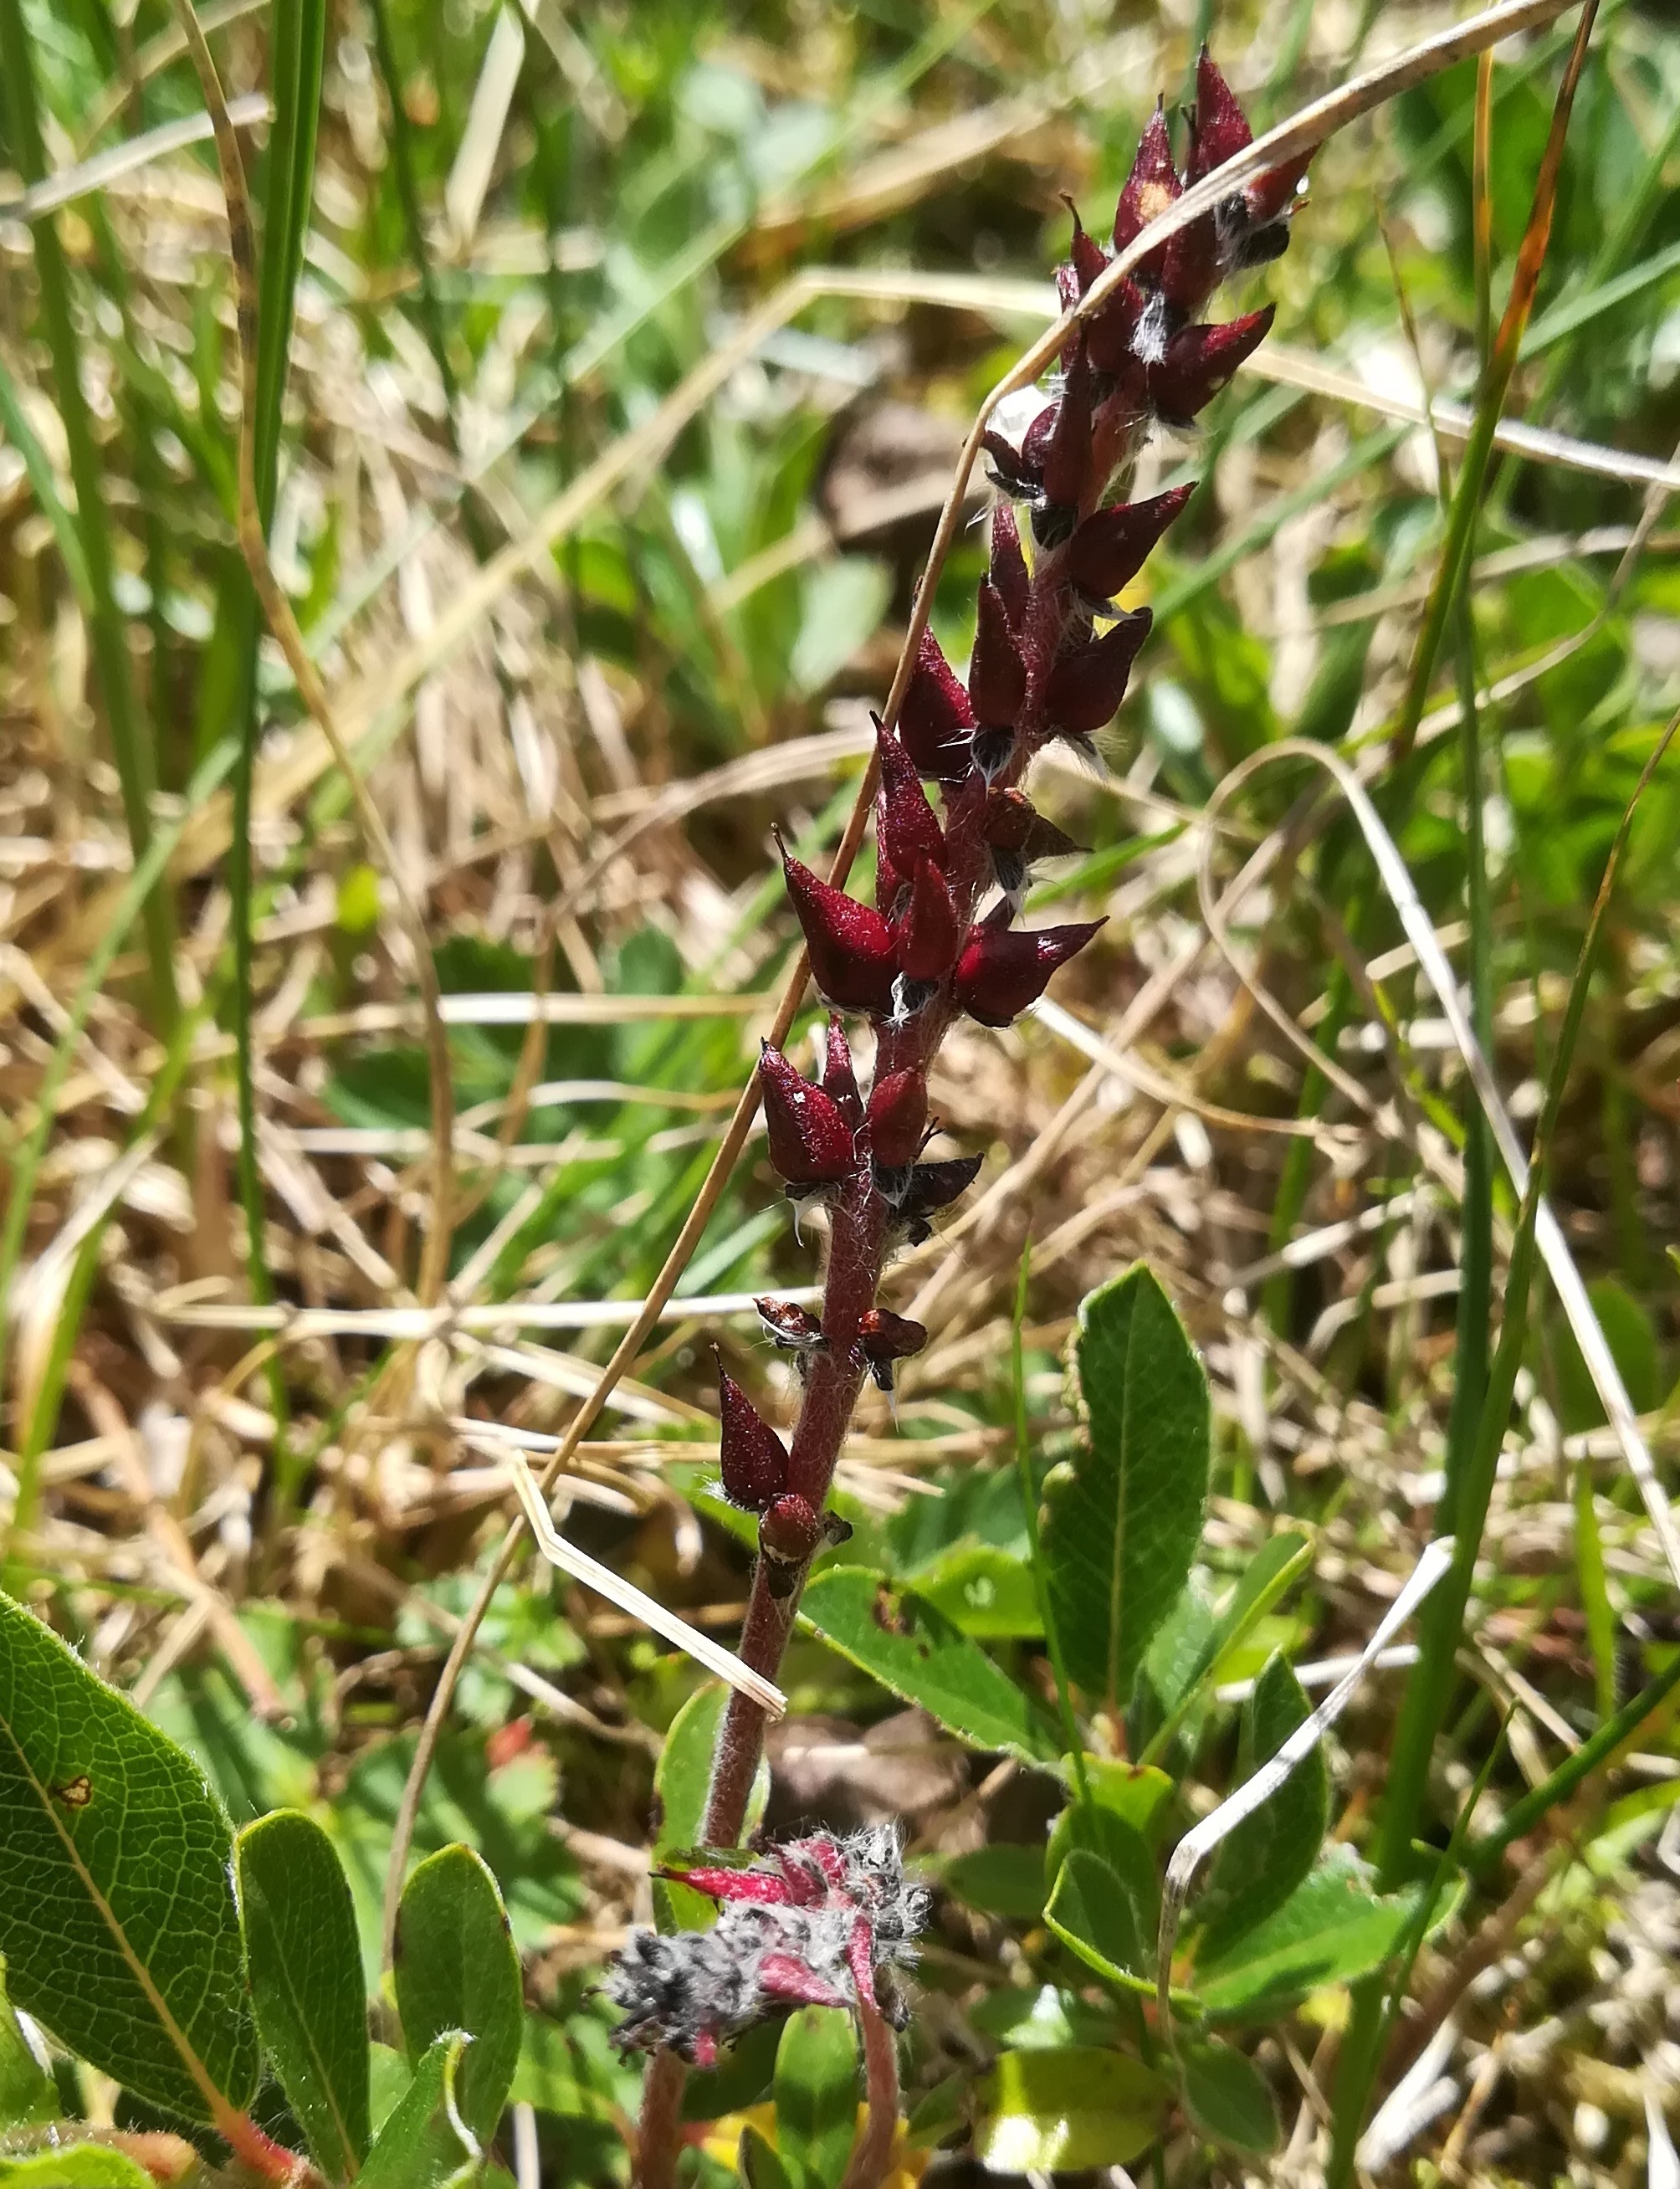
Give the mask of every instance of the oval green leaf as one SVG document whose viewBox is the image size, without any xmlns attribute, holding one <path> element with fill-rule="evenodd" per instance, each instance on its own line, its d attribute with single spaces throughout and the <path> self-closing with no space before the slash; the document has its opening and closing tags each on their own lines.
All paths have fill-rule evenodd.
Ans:
<svg viewBox="0 0 1680 2189">
<path fill-rule="evenodd" d="M 1087 1848 L 1074 1847 L 1061 1864 L 1045 1914 L 1046 1925 L 1084 1963 L 1108 1982 L 1132 1989 L 1151 1992 L 1155 1987 L 1149 1975 L 1151 1943 L 1142 1929 L 1134 1896 L 1113 1865 Z"/>
<path fill-rule="evenodd" d="M 1351 1849 L 1334 1848 L 1278 1909 L 1242 1935 L 1219 1957 L 1196 1965 L 1193 1988 L 1206 2012 L 1215 2020 L 1263 2019 L 1318 1986 L 1346 1983 L 1381 1966 L 1397 1948 L 1416 1910 L 1414 1895 L 1378 1896 Z"/>
<path fill-rule="evenodd" d="M 258 2030 L 286 2097 L 319 2166 L 331 2181 L 347 2180 L 365 2157 L 371 2135 L 369 2042 L 359 1949 L 350 1888 L 327 1835 L 314 1820 L 297 1811 L 279 1810 L 246 1827 L 235 1842 L 235 1875 Z"/>
<path fill-rule="evenodd" d="M 789 2016 L 778 2043 L 773 2083 L 778 2156 L 790 2177 L 808 2189 L 837 2189 L 848 2162 L 857 2125 L 859 2088 L 856 2037 L 851 2012 L 835 2008 L 805 2007 Z"/>
<path fill-rule="evenodd" d="M 523 2004 L 522 1971 L 500 1892 L 488 1867 L 472 1849 L 455 1844 L 427 1858 L 410 1875 L 400 1898 L 395 1937 L 393 1971 L 406 2052 L 416 2072 L 444 2033 L 462 2032 L 472 2041 L 452 2079 L 461 2118 L 480 2144 L 495 2135 L 518 2062 L 523 2033 Z"/>
<path fill-rule="evenodd" d="M 1208 2039 L 1183 2039 L 1179 2049 L 1184 2100 L 1190 2118 L 1202 2133 L 1215 2141 L 1251 2153 L 1265 2153 L 1276 2147 L 1279 2124 L 1270 2090 L 1257 2067 L 1245 2056 L 1229 2046 Z"/>
<path fill-rule="evenodd" d="M 921 1705 L 952 1734 L 977 1749 L 1004 1751 L 1031 1762 L 1055 1762 L 1061 1751 L 1057 1735 L 1020 1683 L 1010 1678 L 980 1646 L 931 1604 L 910 1592 L 894 1587 L 880 1572 L 857 1567 L 837 1567 L 820 1575 L 804 1592 L 800 1620 L 822 1639 L 902 1700 Z"/>
<path fill-rule="evenodd" d="M 1047 1478 L 1041 1551 L 1068 1671 L 1093 1701 L 1123 1711 L 1145 1649 L 1184 1587 L 1199 1541 L 1209 1474 L 1210 1405 L 1206 1372 L 1170 1303 L 1147 1267 L 1139 1264 L 1087 1297 L 1080 1309 L 1073 1358 L 1087 1417 L 1086 1447 Z"/>
<path fill-rule="evenodd" d="M 0 2130 L 51 2119 L 60 2109 L 54 2079 L 26 2038 L 3 1990 L 4 1965 L 0 1960 Z"/>
<path fill-rule="evenodd" d="M 231 1879 L 231 1826 L 197 1766 L 33 1617 L 0 1595 L 0 1842 L 6 1849 L 6 1890 L 0 1897 L 0 1943 L 12 1998 L 92 2065 L 159 2107 L 207 2123 L 246 2108 L 256 2089 L 259 2062 Z"/>
<path fill-rule="evenodd" d="M 742 2130 L 738 2154 L 738 2172 L 747 2189 L 798 2189 L 798 2186 L 773 2147 L 757 2128 L 749 2124 Z"/>
<path fill-rule="evenodd" d="M 156 2189 L 156 2179 L 126 2153 L 106 2146 L 83 2143 L 13 2159 L 0 2158 L 0 2189 Z"/>
<path fill-rule="evenodd" d="M 464 2032 L 441 2034 L 423 2054 L 405 2090 L 382 2125 L 357 2181 L 357 2189 L 462 2189 L 478 2175 L 482 2153 L 460 2110 L 457 2096 L 459 2070 L 471 2042 Z"/>
<path fill-rule="evenodd" d="M 1148 2147 L 1159 2131 L 1170 2093 L 1159 2079 L 1140 2062 L 1117 2052 L 1081 2046 L 1003 2054 L 978 2086 L 978 2113 L 975 2131 L 975 2154 L 990 2171 L 1011 2174 L 1127 2165 Z"/>
</svg>

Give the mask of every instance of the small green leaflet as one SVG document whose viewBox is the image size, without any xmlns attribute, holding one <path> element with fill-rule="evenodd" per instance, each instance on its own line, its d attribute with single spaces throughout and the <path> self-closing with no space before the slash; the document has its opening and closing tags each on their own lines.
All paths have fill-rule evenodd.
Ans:
<svg viewBox="0 0 1680 2189">
<path fill-rule="evenodd" d="M 1368 1873 L 1350 1850 L 1335 1846 L 1276 1911 L 1236 1939 L 1220 1956 L 1196 1966 L 1192 1988 L 1211 2019 L 1265 2019 L 1291 2000 L 1321 1985 L 1343 1983 L 1380 1966 L 1394 1951 L 1416 1910 L 1414 1895 L 1377 1896 L 1368 1880 Z"/>
<path fill-rule="evenodd" d="M 165 2109 L 205 2123 L 248 2106 L 257 2087 L 258 2057 L 230 1875 L 233 1838 L 227 1818 L 195 1763 L 82 1663 L 57 1637 L 9 1599 L 0 1596 L 0 1841 L 6 1848 L 6 1891 L 0 1898 L 0 1943 L 11 1997 L 92 2065 Z"/>
<path fill-rule="evenodd" d="M 1042 1551 L 1068 1671 L 1093 1702 L 1123 1711 L 1148 1643 L 1179 1596 L 1198 1546 L 1209 1474 L 1210 1406 L 1206 1373 L 1166 1295 L 1150 1271 L 1140 1264 L 1088 1296 L 1080 1310 L 1073 1356 L 1089 1426 L 1085 1449 L 1045 1480 Z"/>
<path fill-rule="evenodd" d="M 975 2153 L 989 2171 L 1012 2175 L 1125 2165 L 1145 2151 L 1157 2135 L 1169 2096 L 1167 2088 L 1147 2067 L 1123 2053 L 1094 2048 L 1074 2046 L 1003 2053 L 977 2087 Z"/>
<path fill-rule="evenodd" d="M 481 1858 L 465 1846 L 444 1847 L 415 1869 L 404 1890 L 399 1909 L 393 1965 L 397 2002 L 408 2056 L 417 2073 L 437 2039 L 448 2032 L 465 2032 L 471 2042 L 453 2077 L 460 2116 L 475 2139 L 487 2145 L 495 2135 L 518 2062 L 523 2033 L 523 2002 L 520 1965 L 496 1882 Z"/>
<path fill-rule="evenodd" d="M 421 2056 L 409 2086 L 384 2123 L 357 2181 L 357 2189 L 461 2189 L 477 2179 L 482 2153 L 460 2113 L 456 2095 L 457 2073 L 470 2041 L 465 2033 L 451 2032 L 439 2037 Z"/>
<path fill-rule="evenodd" d="M 810 2007 L 796 2010 L 785 2022 L 778 2050 L 773 2081 L 778 2157 L 790 2180 L 802 2189 L 836 2189 L 846 2170 L 855 2135 L 859 2091 L 856 2036 L 851 2012 L 832 2008 Z"/>
</svg>

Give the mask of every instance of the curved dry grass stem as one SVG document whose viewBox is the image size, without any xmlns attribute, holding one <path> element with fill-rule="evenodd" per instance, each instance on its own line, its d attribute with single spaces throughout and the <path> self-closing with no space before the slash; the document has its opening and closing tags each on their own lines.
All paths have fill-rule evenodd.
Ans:
<svg viewBox="0 0 1680 2189">
<path fill-rule="evenodd" d="M 258 340 L 257 261 L 251 202 L 239 144 L 215 64 L 189 0 L 175 0 L 177 15 L 211 116 L 223 191 L 235 279 L 240 395 L 238 460 L 240 546 L 266 621 L 280 645 L 301 697 L 350 787 L 360 826 L 370 851 L 388 875 L 415 959 L 415 976 L 422 1005 L 428 1061 L 433 1189 L 432 1216 L 422 1247 L 417 1292 L 423 1304 L 433 1305 L 444 1293 L 452 1227 L 454 1118 L 450 1063 L 439 990 L 424 919 L 404 880 L 395 847 L 350 751 L 287 599 L 274 576 L 258 512 L 254 443 Z"/>
<path fill-rule="evenodd" d="M 894 727 L 928 621 L 939 577 L 960 526 L 968 485 L 989 421 L 1005 397 L 1037 379 L 1057 358 L 1075 323 L 1097 310 L 1138 263 L 1168 238 L 1205 214 L 1246 182 L 1309 150 L 1364 115 L 1456 62 L 1564 14 L 1577 0 L 1504 0 L 1504 3 L 1431 38 L 1306 107 L 1179 198 L 1117 257 L 1074 308 L 1057 320 L 987 395 L 967 436 L 938 524 L 882 718 Z M 747 1083 L 698 1197 L 649 1293 L 642 1314 L 626 1332 L 539 1479 L 546 1493 L 585 1437 L 653 1326 L 696 1247 L 744 1146 L 760 1100 L 756 1069 Z M 386 1892 L 383 1951 L 388 1966 L 398 1901 L 423 1786 L 462 1668 L 494 1594 L 512 1565 L 523 1527 L 511 1525 L 454 1640 L 427 1710 L 396 1820 Z M 467 616 L 481 614 L 510 573 L 499 568 L 505 557 L 522 568 L 571 521 L 570 501 L 606 490 L 592 466 L 557 503 L 535 535 L 514 544 L 484 570 L 446 622 L 452 644 Z M 867 829 L 875 789 L 876 766 L 870 762 L 829 876 L 835 886 L 844 881 Z M 778 1007 L 770 1038 L 779 1048 L 798 1010 L 809 971 L 802 954 Z M 791 315 L 789 297 L 805 292 L 798 276 L 748 324 L 767 331 Z M 686 416 L 705 397 L 693 384 L 704 376 L 721 386 L 725 372 L 709 373 L 711 362 L 682 387 Z M 648 438 L 654 441 L 676 394 L 648 421 Z M 631 468 L 628 457 L 613 470 L 613 484 Z"/>
</svg>

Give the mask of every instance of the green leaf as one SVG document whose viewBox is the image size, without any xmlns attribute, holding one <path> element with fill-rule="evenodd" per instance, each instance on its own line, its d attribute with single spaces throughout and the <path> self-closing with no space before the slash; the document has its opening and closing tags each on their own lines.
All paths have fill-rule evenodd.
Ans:
<svg viewBox="0 0 1680 2189">
<path fill-rule="evenodd" d="M 1181 2041 L 1179 2050 L 1185 2107 L 1193 2123 L 1204 2135 L 1219 2142 L 1249 2152 L 1268 2152 L 1276 2147 L 1278 2139 L 1278 2121 L 1270 2090 L 1257 2067 L 1242 2054 L 1215 2040 L 1193 2038 Z"/>
<path fill-rule="evenodd" d="M 700 1844 L 716 1740 L 731 1692 L 723 1682 L 712 1682 L 698 1689 L 681 1707 L 668 1728 L 653 1776 L 659 1824 L 653 1852 L 655 1865 Z M 693 1889 L 656 1878 L 652 1887 L 656 1924 L 660 1932 L 708 1927 L 716 1916 L 713 1902 Z M 750 1834 L 762 1819 L 769 1794 L 769 1765 L 761 1758 L 749 1797 L 744 1835 Z"/>
<path fill-rule="evenodd" d="M 1135 1891 L 1110 1862 L 1087 1848 L 1075 1847 L 1062 1863 L 1044 1915 L 1048 1927 L 1085 1963 L 1106 1980 L 1132 1989 L 1154 1990 L 1149 1970 L 1152 1956 L 1152 1933 L 1145 1932 Z"/>
<path fill-rule="evenodd" d="M 1169 2094 L 1161 2079 L 1140 2062 L 1120 2053 L 1082 2046 L 1004 2053 L 978 2085 L 974 2149 L 981 2164 L 993 2172 L 1011 2174 L 1127 2165 L 1149 2147 L 1160 2130 Z"/>
<path fill-rule="evenodd" d="M 757 2128 L 749 2124 L 742 2130 L 738 2156 L 738 2173 L 747 2189 L 798 2189 L 798 2185 L 773 2147 Z"/>
<path fill-rule="evenodd" d="M 1047 1886 L 1044 1849 L 1041 1847 L 997 1843 L 951 1858 L 944 1867 L 940 1881 L 947 1892 L 979 1911 L 1018 1920 L 1036 1921 L 1043 1915 Z"/>
<path fill-rule="evenodd" d="M 25 2036 L 3 1991 L 4 1964 L 0 1961 L 0 2130 L 52 2118 L 60 2109 L 54 2080 Z"/>
<path fill-rule="evenodd" d="M 461 2189 L 476 2177 L 482 2153 L 460 2110 L 456 2096 L 459 2072 L 470 2043 L 465 2032 L 451 2032 L 439 2036 L 421 2056 L 408 2087 L 384 2123 L 357 2179 L 357 2189 Z"/>
<path fill-rule="evenodd" d="M 1025 1560 L 992 1545 L 961 1545 L 914 1578 L 918 1592 L 947 1615 L 964 1632 L 979 1640 L 1036 1639 L 1043 1634 L 1043 1621 L 1032 1570 Z"/>
<path fill-rule="evenodd" d="M 1197 1962 L 1193 1987 L 1206 2011 L 1214 2019 L 1266 2018 L 1288 2001 L 1322 1985 L 1343 1983 L 1380 1966 L 1396 1949 L 1416 1909 L 1414 1895 L 1379 1896 L 1372 1890 L 1364 1867 L 1349 1849 L 1335 1847 L 1275 1913 L 1242 1934 L 1214 1960 Z"/>
<path fill-rule="evenodd" d="M 523 2022 L 523 1982 L 518 1958 L 497 1883 L 481 1858 L 465 1846 L 453 1845 L 428 1858 L 409 1876 L 399 1907 L 393 1960 L 396 1994 L 407 2056 L 416 2067 L 446 2031 L 465 2032 L 472 2041 L 454 2079 L 461 2117 L 481 2144 L 494 2138 L 519 2058 Z"/>
<path fill-rule="evenodd" d="M 200 2122 L 246 2107 L 256 2090 L 258 2060 L 230 1877 L 231 1827 L 195 1764 L 87 1668 L 58 1638 L 10 1600 L 0 1596 L 0 1843 L 5 1847 L 6 1890 L 0 1897 L 0 1937 L 12 1999 L 92 2065 L 158 2106 Z"/>
<path fill-rule="evenodd" d="M 1085 1449 L 1047 1477 L 1042 1547 L 1048 1582 L 1070 1674 L 1095 1702 L 1123 1710 L 1144 1651 L 1185 1584 L 1199 1541 L 1209 1471 L 1210 1410 L 1206 1374 L 1169 1301 L 1148 1269 L 1140 1264 L 1087 1297 L 1081 1308 L 1073 1353 L 1089 1426 Z"/>
<path fill-rule="evenodd" d="M 922 1706 L 950 1732 L 978 1749 L 1003 1751 L 1028 1762 L 1051 1762 L 1060 1755 L 1058 1738 L 1025 1690 L 935 1607 L 910 1592 L 896 1588 L 877 1570 L 840 1566 L 820 1575 L 804 1592 L 801 1620 L 834 1649 L 902 1699 Z"/>
<path fill-rule="evenodd" d="M 349 1886 L 330 1841 L 320 1825 L 299 1812 L 280 1810 L 245 1828 L 235 1841 L 236 1881 L 258 2030 L 286 2099 L 320 2168 L 331 2180 L 348 2179 L 366 2154 L 371 2135 L 369 2043 L 359 1948 Z"/>
<path fill-rule="evenodd" d="M 851 2012 L 835 2008 L 805 2007 L 788 2016 L 778 2049 L 773 2084 L 778 2156 L 790 2177 L 806 2189 L 836 2189 L 847 2165 L 856 2131 L 859 2090 L 856 2037 Z"/>
<path fill-rule="evenodd" d="M 157 2189 L 153 2176 L 124 2152 L 108 2147 L 84 2142 L 14 2159 L 0 2158 L 0 2183 L 6 2189 Z"/>
<path fill-rule="evenodd" d="M 1203 1925 L 1202 1950 L 1212 1961 L 1219 1959 L 1235 1941 L 1282 1905 L 1310 1871 L 1323 1845 L 1329 1814 L 1330 1788 L 1321 1747 L 1313 1749 L 1266 1802 L 1222 1841 L 1196 1914 Z M 1309 1715 L 1309 1701 L 1287 1662 L 1276 1654 L 1267 1660 L 1245 1705 L 1239 1754 L 1239 1782 L 1249 1778 Z"/>
<path fill-rule="evenodd" d="M 1149 1850 L 1156 1845 L 1174 1790 L 1172 1779 L 1158 1768 L 1087 1756 L 1083 1784 L 1090 1800 L 1072 1802 L 1056 1818 L 1047 1847 L 1047 1871 L 1052 1881 L 1068 1850 L 1082 1844 L 1123 1866 L 1131 1853 L 1128 1847 L 1116 1856 L 1111 1846 L 1104 1818 L 1113 1817 Z"/>
</svg>

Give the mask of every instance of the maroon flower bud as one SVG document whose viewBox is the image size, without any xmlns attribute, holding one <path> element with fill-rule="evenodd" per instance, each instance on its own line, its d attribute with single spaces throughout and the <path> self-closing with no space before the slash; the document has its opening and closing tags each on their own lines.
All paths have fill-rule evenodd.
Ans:
<svg viewBox="0 0 1680 2189">
<path fill-rule="evenodd" d="M 760 1076 L 771 1160 L 791 1189 L 806 1191 L 836 1183 L 849 1174 L 854 1167 L 853 1134 L 835 1101 L 822 1089 L 805 1080 L 780 1052 L 765 1043 L 761 1050 Z"/>
<path fill-rule="evenodd" d="M 1130 582 L 1196 489 L 1192 484 L 1176 488 L 1138 503 L 1123 504 L 1094 513 L 1078 528 L 1068 545 L 1066 567 L 1072 580 L 1089 600 L 1108 601 Z"/>
<path fill-rule="evenodd" d="M 813 979 L 820 993 L 832 1005 L 871 1012 L 888 1009 L 896 968 L 891 927 L 881 913 L 823 882 L 782 846 L 784 879 L 805 937 Z"/>
<path fill-rule="evenodd" d="M 1151 398 L 1163 421 L 1187 425 L 1227 383 L 1242 362 L 1257 348 L 1273 323 L 1276 306 L 1271 304 L 1225 325 L 1196 325 L 1184 328 L 1170 338 L 1161 362 L 1150 370 Z"/>
<path fill-rule="evenodd" d="M 1174 166 L 1169 133 L 1162 100 L 1157 108 L 1145 129 L 1131 172 L 1118 200 L 1112 236 L 1117 252 L 1123 252 L 1153 219 L 1166 210 L 1182 193 L 1182 187 Z M 1147 279 L 1157 278 L 1160 255 L 1157 252 L 1143 263 Z"/>
<path fill-rule="evenodd" d="M 738 1509 L 762 1514 L 785 1490 L 789 1457 L 779 1436 L 761 1417 L 744 1390 L 722 1368 L 721 1359 L 718 1364 L 721 1475 L 725 1497 Z"/>
<path fill-rule="evenodd" d="M 915 1164 L 912 1171 L 908 1189 L 899 1210 L 901 1220 L 921 1220 L 954 1202 L 973 1183 L 982 1166 L 983 1157 L 976 1155 Z"/>
<path fill-rule="evenodd" d="M 953 991 L 958 1005 L 980 1023 L 996 1027 L 1006 1027 L 1042 994 L 1054 972 L 1085 945 L 1105 922 L 1101 920 L 1034 930 L 1017 930 L 987 922 L 972 928 L 957 965 Z"/>
<path fill-rule="evenodd" d="M 989 793 L 981 829 L 988 846 L 1020 853 L 1028 861 L 1083 853 L 1084 849 L 1037 811 L 1025 794 L 1017 789 L 993 789 Z"/>
<path fill-rule="evenodd" d="M 1015 500 L 1029 500 L 1037 493 L 1039 483 L 1037 471 L 1028 461 L 1023 451 L 1015 448 L 1001 435 L 989 429 L 982 434 L 981 445 L 987 457 L 987 477 L 1000 494 Z"/>
<path fill-rule="evenodd" d="M 763 1512 L 759 1530 L 760 1549 L 766 1558 L 782 1565 L 801 1565 L 813 1555 L 823 1534 L 817 1516 L 806 1498 L 796 1493 L 789 1492 L 777 1496 Z"/>
<path fill-rule="evenodd" d="M 1198 59 L 1196 94 L 1185 173 L 1186 184 L 1194 184 L 1235 156 L 1252 142 L 1252 132 L 1244 113 L 1204 44 Z"/>
<path fill-rule="evenodd" d="M 1190 317 L 1202 308 L 1226 269 L 1223 262 L 1221 222 L 1212 211 L 1170 239 L 1164 252 L 1160 284 L 1162 294 L 1179 317 Z"/>
<path fill-rule="evenodd" d="M 877 716 L 874 719 L 880 771 L 880 785 L 877 803 L 878 844 L 894 873 L 901 879 L 914 875 L 919 858 L 925 857 L 942 863 L 945 837 L 923 788 L 919 770 L 898 737 L 885 729 Z"/>
<path fill-rule="evenodd" d="M 931 860 L 925 857 L 918 862 L 908 908 L 897 924 L 895 932 L 899 962 L 905 981 L 918 984 L 940 981 L 949 970 L 956 958 L 960 936 L 955 905 L 943 875 Z"/>
<path fill-rule="evenodd" d="M 825 1342 L 820 1319 L 802 1305 L 767 1296 L 755 1298 L 754 1303 L 765 1333 L 778 1349 L 805 1357 L 824 1349 Z"/>
<path fill-rule="evenodd" d="M 818 1083 L 839 1110 L 848 1128 L 855 1130 L 863 1123 L 863 1111 L 849 1046 L 841 1020 L 831 1012 L 828 1023 Z"/>
<path fill-rule="evenodd" d="M 919 644 L 916 665 L 907 685 L 897 725 L 897 734 L 919 773 L 944 783 L 961 783 L 970 770 L 969 738 L 975 720 L 966 692 L 930 631 L 925 631 Z"/>
<path fill-rule="evenodd" d="M 1049 502 L 1070 507 L 1082 506 L 1095 495 L 1102 483 L 1092 475 L 1092 428 L 1093 389 L 1088 342 L 1082 337 L 1078 341 L 1045 449 L 1043 469 L 1044 492 Z"/>
<path fill-rule="evenodd" d="M 879 1389 L 890 1396 L 894 1389 L 896 1361 L 919 1352 L 926 1344 L 928 1332 L 923 1325 L 878 1308 L 867 1311 L 860 1321 L 858 1347 L 870 1376 Z"/>
<path fill-rule="evenodd" d="M 1055 429 L 1060 405 L 1053 401 L 1041 408 L 1026 429 L 1022 441 L 1021 461 L 1027 476 L 1042 483 L 1043 467 L 1050 439 Z"/>
<path fill-rule="evenodd" d="M 1103 249 L 1084 229 L 1076 205 L 1071 197 L 1063 193 L 1063 202 L 1067 206 L 1072 222 L 1072 234 L 1070 247 L 1070 264 L 1078 286 L 1078 294 L 1082 297 L 1105 270 L 1110 261 Z"/>
<path fill-rule="evenodd" d="M 1050 675 L 1045 693 L 1045 715 L 1055 731 L 1078 738 L 1087 737 L 1112 719 L 1123 697 L 1133 663 L 1151 627 L 1153 615 L 1146 607 L 1122 616 L 1103 636 L 1083 645 L 1059 661 Z"/>
<path fill-rule="evenodd" d="M 1144 289 L 1129 275 L 1120 283 L 1114 295 L 1085 323 L 1089 360 L 1095 370 L 1106 376 L 1129 374 L 1134 365 L 1134 339 L 1148 302 Z"/>
<path fill-rule="evenodd" d="M 1026 670 L 1001 596 L 989 580 L 983 580 L 979 587 L 976 635 L 968 677 L 969 693 L 976 720 L 981 726 L 1014 726 L 1026 695 Z"/>
<path fill-rule="evenodd" d="M 1007 501 L 1000 501 L 993 507 L 990 527 L 990 579 L 1004 605 L 1011 628 L 1019 633 L 1027 608 L 1030 583 L 1013 509 Z"/>
<path fill-rule="evenodd" d="M 872 1090 L 868 1112 L 871 1155 L 876 1164 L 893 1168 L 911 1164 L 919 1152 L 927 1132 L 927 1097 L 925 1075 L 920 1068 L 896 1072 L 879 1082 Z"/>
</svg>

